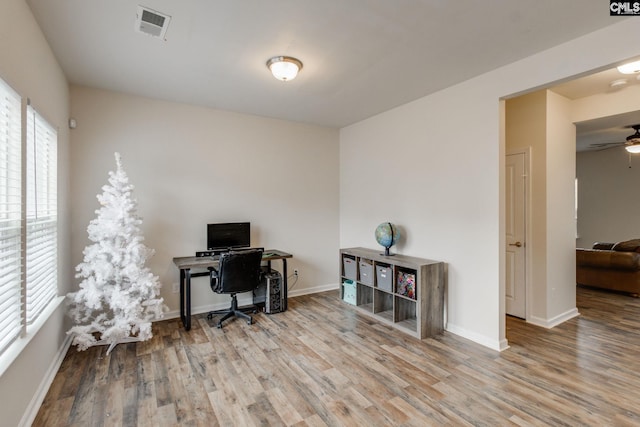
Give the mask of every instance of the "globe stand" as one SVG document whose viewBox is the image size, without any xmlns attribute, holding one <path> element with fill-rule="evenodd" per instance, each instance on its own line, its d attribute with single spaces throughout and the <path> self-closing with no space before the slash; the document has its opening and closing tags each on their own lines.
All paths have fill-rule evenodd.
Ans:
<svg viewBox="0 0 640 427">
<path fill-rule="evenodd" d="M 394 256 L 397 254 L 390 253 L 390 247 L 385 247 L 385 252 L 382 254 L 379 255 L 386 256 Z"/>
</svg>

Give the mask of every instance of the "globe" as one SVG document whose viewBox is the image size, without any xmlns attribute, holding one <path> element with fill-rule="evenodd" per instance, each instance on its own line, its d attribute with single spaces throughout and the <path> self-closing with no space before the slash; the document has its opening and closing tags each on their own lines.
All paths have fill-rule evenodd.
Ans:
<svg viewBox="0 0 640 427">
<path fill-rule="evenodd" d="M 389 248 L 397 243 L 400 235 L 395 225 L 389 222 L 385 222 L 377 226 L 375 231 L 375 235 L 376 241 L 386 249 L 384 255 L 387 256 L 391 255 L 389 252 Z"/>
</svg>

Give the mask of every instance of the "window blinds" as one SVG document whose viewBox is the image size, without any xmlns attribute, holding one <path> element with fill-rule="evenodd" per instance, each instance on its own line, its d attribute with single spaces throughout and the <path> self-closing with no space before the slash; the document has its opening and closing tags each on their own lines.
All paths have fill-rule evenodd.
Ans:
<svg viewBox="0 0 640 427">
<path fill-rule="evenodd" d="M 21 202 L 22 198 L 21 159 L 21 97 L 0 79 L 0 353 L 20 335 L 22 325 L 21 304 L 22 261 L 21 256 Z"/>
<path fill-rule="evenodd" d="M 45 307 L 57 294 L 57 133 L 30 105 L 27 110 L 26 175 L 26 323 L 31 324 Z"/>
<path fill-rule="evenodd" d="M 24 123 L 21 97 L 0 79 L 0 353 L 6 350 L 37 317 L 57 294 L 57 132 L 31 106 L 27 106 Z"/>
</svg>

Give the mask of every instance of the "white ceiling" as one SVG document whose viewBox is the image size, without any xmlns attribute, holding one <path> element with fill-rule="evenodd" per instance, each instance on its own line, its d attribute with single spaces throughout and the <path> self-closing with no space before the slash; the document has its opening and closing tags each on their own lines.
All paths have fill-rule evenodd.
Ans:
<svg viewBox="0 0 640 427">
<path fill-rule="evenodd" d="M 142 3 L 128 0 L 27 0 L 70 83 L 239 112 L 335 127 L 345 126 L 611 24 L 626 18 L 610 17 L 606 3 L 601 0 L 492 0 L 487 2 L 474 0 L 191 0 L 146 0 Z M 164 41 L 134 31 L 136 8 L 140 4 L 172 17 Z M 264 63 L 274 55 L 290 55 L 300 59 L 305 66 L 296 80 L 284 83 L 271 77 Z"/>
</svg>

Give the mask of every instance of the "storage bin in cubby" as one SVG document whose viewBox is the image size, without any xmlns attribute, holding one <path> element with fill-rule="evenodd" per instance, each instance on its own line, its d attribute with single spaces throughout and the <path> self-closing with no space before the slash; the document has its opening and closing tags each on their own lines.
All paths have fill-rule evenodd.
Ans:
<svg viewBox="0 0 640 427">
<path fill-rule="evenodd" d="M 343 265 L 343 276 L 350 280 L 357 281 L 357 265 L 355 256 L 343 255 L 342 259 Z"/>
<path fill-rule="evenodd" d="M 374 273 L 373 264 L 371 260 L 365 259 L 360 259 L 358 264 L 359 266 L 359 281 L 364 284 L 368 285 L 373 286 L 374 280 Z"/>
<path fill-rule="evenodd" d="M 342 285 L 343 287 L 343 300 L 348 303 L 353 305 L 357 305 L 357 300 L 356 283 L 351 280 L 345 280 Z"/>
<path fill-rule="evenodd" d="M 392 292 L 393 274 L 392 268 L 389 264 L 376 263 L 375 267 L 376 273 L 376 282 L 377 288 L 388 292 Z"/>
<path fill-rule="evenodd" d="M 416 271 L 407 269 L 397 268 L 396 271 L 396 293 L 398 294 L 416 300 Z"/>
</svg>

